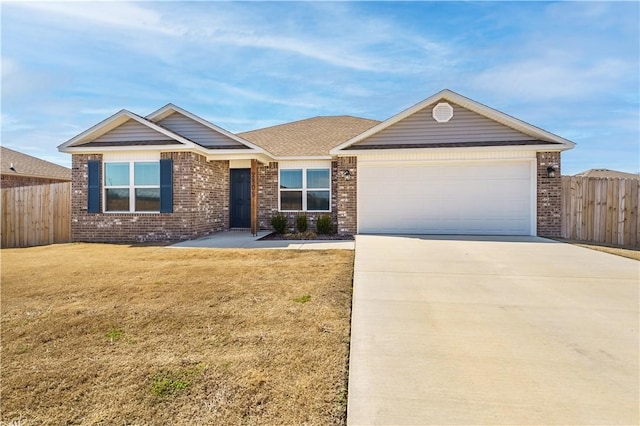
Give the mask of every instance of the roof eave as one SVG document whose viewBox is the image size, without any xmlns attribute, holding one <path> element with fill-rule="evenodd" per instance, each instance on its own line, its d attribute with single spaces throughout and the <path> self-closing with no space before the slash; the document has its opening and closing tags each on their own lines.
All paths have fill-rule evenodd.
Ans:
<svg viewBox="0 0 640 426">
<path fill-rule="evenodd" d="M 21 177 L 35 178 L 42 179 L 47 179 L 65 181 L 70 181 L 73 179 L 70 177 L 60 177 L 48 175 L 43 175 L 28 173 L 20 173 L 1 171 L 0 175 L 8 176 Z"/>
<path fill-rule="evenodd" d="M 249 149 L 242 152 L 235 150 L 214 150 L 205 148 L 198 145 L 192 146 L 181 145 L 152 145 L 134 146 L 130 145 L 124 146 L 110 146 L 106 147 L 86 146 L 79 146 L 67 148 L 63 152 L 71 154 L 98 154 L 108 152 L 145 151 L 174 152 L 195 152 L 206 157 L 209 160 L 224 160 L 247 159 L 255 158 L 264 163 L 271 161 L 275 161 L 274 158 L 264 153 Z"/>
<path fill-rule="evenodd" d="M 491 146 L 469 147 L 453 147 L 431 148 L 402 148 L 392 149 L 394 148 L 385 149 L 343 150 L 337 152 L 333 155 L 339 157 L 356 156 L 361 155 L 387 153 L 392 154 L 397 153 L 418 152 L 422 153 L 427 152 L 432 153 L 441 152 L 462 151 L 472 152 L 483 151 L 508 151 L 559 152 L 564 151 L 571 148 L 559 144 L 555 145 L 531 145 L 509 146 Z"/>
<path fill-rule="evenodd" d="M 294 161 L 305 160 L 331 160 L 333 157 L 330 155 L 316 155 L 308 156 L 310 155 L 305 156 L 299 155 L 297 156 L 276 156 L 275 159 L 277 161 Z"/>
<path fill-rule="evenodd" d="M 208 161 L 233 160 L 247 160 L 256 159 L 259 163 L 264 164 L 275 161 L 272 157 L 262 153 L 251 152 L 243 153 L 239 153 L 236 151 L 229 151 L 224 153 L 220 152 L 216 152 L 213 154 L 207 154 L 206 157 Z"/>
</svg>

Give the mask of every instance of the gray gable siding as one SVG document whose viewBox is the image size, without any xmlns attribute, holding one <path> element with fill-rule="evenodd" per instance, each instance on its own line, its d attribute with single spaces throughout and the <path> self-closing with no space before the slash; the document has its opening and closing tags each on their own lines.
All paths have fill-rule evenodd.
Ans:
<svg viewBox="0 0 640 426">
<path fill-rule="evenodd" d="M 158 122 L 158 124 L 205 147 L 227 147 L 235 145 L 240 147 L 244 147 L 244 145 L 235 140 L 228 137 L 208 127 L 181 114 L 176 112 Z"/>
<path fill-rule="evenodd" d="M 169 137 L 131 119 L 123 124 L 95 139 L 93 142 L 124 142 L 147 141 L 166 141 Z"/>
<path fill-rule="evenodd" d="M 353 145 L 353 149 L 371 145 L 409 145 L 440 144 L 452 144 L 486 142 L 512 142 L 538 139 L 520 132 L 453 103 L 448 102 L 454 109 L 453 118 L 447 123 L 437 123 L 432 116 L 432 109 L 437 103 L 430 105 L 410 116 L 373 135 L 366 139 Z"/>
</svg>

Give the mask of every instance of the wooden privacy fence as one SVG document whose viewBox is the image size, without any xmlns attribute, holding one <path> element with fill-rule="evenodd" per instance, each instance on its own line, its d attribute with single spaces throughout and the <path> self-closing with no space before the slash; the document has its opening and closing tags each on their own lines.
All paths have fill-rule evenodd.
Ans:
<svg viewBox="0 0 640 426">
<path fill-rule="evenodd" d="M 620 246 L 635 247 L 640 247 L 640 224 L 638 212 L 638 205 L 640 186 L 640 179 L 617 179 L 563 176 L 562 181 L 562 238 Z"/>
<path fill-rule="evenodd" d="M 55 184 L 8 188 L 2 189 L 1 236 L 1 244 L 2 248 L 17 247 L 25 247 L 70 241 L 70 212 L 71 208 L 70 197 L 71 191 L 69 182 Z"/>
</svg>

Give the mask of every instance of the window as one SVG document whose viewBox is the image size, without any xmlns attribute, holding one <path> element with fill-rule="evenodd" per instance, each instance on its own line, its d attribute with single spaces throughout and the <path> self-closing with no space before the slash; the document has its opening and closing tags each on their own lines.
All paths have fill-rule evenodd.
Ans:
<svg viewBox="0 0 640 426">
<path fill-rule="evenodd" d="M 280 169 L 280 211 L 330 211 L 330 190 L 331 184 L 330 173 L 330 169 Z"/>
<path fill-rule="evenodd" d="M 160 212 L 160 162 L 106 162 L 104 165 L 105 211 L 110 212 Z"/>
</svg>

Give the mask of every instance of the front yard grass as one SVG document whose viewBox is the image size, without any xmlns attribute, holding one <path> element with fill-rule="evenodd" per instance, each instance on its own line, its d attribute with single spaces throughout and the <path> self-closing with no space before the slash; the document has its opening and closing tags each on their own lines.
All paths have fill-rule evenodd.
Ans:
<svg viewBox="0 0 640 426">
<path fill-rule="evenodd" d="M 607 253 L 640 261 L 640 251 L 638 248 L 622 247 L 612 246 L 604 244 L 592 242 L 586 242 L 575 240 L 571 240 L 559 238 L 555 238 L 555 240 L 598 251 L 606 252 Z"/>
<path fill-rule="evenodd" d="M 1 374 L 2 422 L 28 425 L 37 424 L 344 424 L 346 420 L 346 388 L 353 264 L 353 251 L 318 251 L 178 249 L 99 244 L 68 244 L 24 249 L 1 250 L 2 367 Z"/>
</svg>

